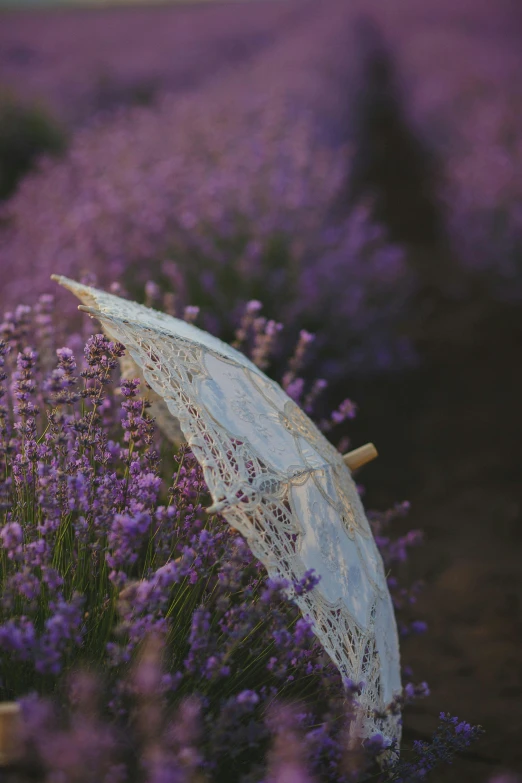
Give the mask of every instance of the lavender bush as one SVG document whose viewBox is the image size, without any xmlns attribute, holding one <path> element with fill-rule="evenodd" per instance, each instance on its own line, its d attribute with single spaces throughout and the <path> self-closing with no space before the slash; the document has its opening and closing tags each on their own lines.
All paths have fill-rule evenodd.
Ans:
<svg viewBox="0 0 522 783">
<path fill-rule="evenodd" d="M 479 104 L 473 107 L 471 122 L 464 127 L 459 147 L 450 156 L 448 162 L 448 174 L 442 195 L 448 217 L 448 227 L 454 248 L 467 270 L 472 272 L 500 298 L 519 300 L 522 293 L 522 195 L 520 184 L 522 153 L 518 123 L 521 96 L 503 90 L 480 98 Z"/>
<path fill-rule="evenodd" d="M 252 2 L 247 5 L 152 6 L 112 7 L 66 8 L 33 8 L 21 14 L 8 13 L 2 8 L 0 30 L 0 63 L 3 81 L 26 99 L 44 102 L 66 125 L 76 127 L 89 121 L 100 109 L 107 110 L 165 90 L 184 93 L 213 80 L 220 71 L 237 68 L 271 46 L 292 27 L 299 23 L 307 12 L 302 3 L 276 3 Z"/>
<path fill-rule="evenodd" d="M 361 203 L 339 218 L 333 214 L 350 166 L 350 150 L 329 142 L 328 133 L 340 120 L 322 97 L 330 93 L 332 72 L 342 72 L 346 19 L 342 6 L 334 6 L 330 15 L 318 14 L 270 51 L 270 57 L 258 58 L 245 73 L 231 74 L 208 90 L 186 96 L 163 96 L 153 108 L 124 109 L 77 133 L 64 162 L 44 165 L 38 174 L 28 178 L 3 211 L 0 238 L 0 262 L 5 274 L 2 302 L 25 301 L 49 289 L 49 274 L 59 273 L 78 278 L 86 269 L 103 286 L 116 279 L 134 296 L 152 278 L 173 300 L 179 312 L 188 304 L 203 307 L 204 325 L 230 340 L 240 310 L 251 298 L 265 301 L 269 317 L 318 332 L 322 363 L 330 376 L 362 368 L 385 368 L 411 361 L 412 352 L 400 328 L 404 306 L 415 289 L 415 277 L 399 248 L 389 243 L 383 230 L 371 222 L 367 205 Z M 63 309 L 73 308 L 69 299 L 64 300 Z"/>
<path fill-rule="evenodd" d="M 1 530 L 0 685 L 3 700 L 24 697 L 25 753 L 19 767 L 28 774 L 62 780 L 241 781 L 319 780 L 340 783 L 366 775 L 386 747 L 379 735 L 362 746 L 348 730 L 356 719 L 358 683 L 344 683 L 312 634 L 310 627 L 284 595 L 285 584 L 268 580 L 242 538 L 219 516 L 204 513 L 208 498 L 200 468 L 186 447 L 172 455 L 148 417 L 137 379 L 115 384 L 115 370 L 124 348 L 99 335 L 89 337 L 80 362 L 71 347 L 58 347 L 50 299 L 42 298 L 34 309 L 19 307 L 1 323 L 2 394 L 0 452 L 3 475 L 0 500 L 3 518 Z M 412 760 L 379 772 L 385 779 L 412 780 L 471 741 L 479 731 L 447 717 L 431 745 L 417 745 Z M 252 321 L 257 306 L 248 306 L 236 334 L 236 344 L 249 349 L 256 363 L 266 366 L 274 346 L 273 328 Z M 407 548 L 419 541 L 415 532 L 393 541 L 386 532 L 391 520 L 408 510 L 406 504 L 371 518 L 387 568 L 405 560 Z M 300 376 L 311 336 L 303 331 L 281 382 L 310 411 L 325 382 L 308 387 Z M 397 609 L 414 604 L 417 586 L 406 589 L 390 578 L 390 586 Z M 327 432 L 355 412 L 347 400 L 321 426 Z M 428 691 L 407 678 L 401 704 Z M 402 635 L 423 629 L 406 615 Z M 317 577 L 308 573 L 297 589 L 311 590 Z"/>
<path fill-rule="evenodd" d="M 146 113 L 123 122 L 133 133 L 80 137 L 65 162 L 50 167 L 40 177 L 26 182 L 4 213 L 6 228 L 0 240 L 3 269 L 16 265 L 17 272 L 6 286 L 4 302 L 24 289 L 38 293 L 47 288 L 49 273 L 56 271 L 73 276 L 81 275 L 87 257 L 102 284 L 117 278 L 133 293 L 151 277 L 159 281 L 163 291 L 174 293 L 178 308 L 191 304 L 203 305 L 211 327 L 228 336 L 239 308 L 252 297 L 270 302 L 270 315 L 316 329 L 318 325 L 345 367 L 368 365 L 386 366 L 408 358 L 396 331 L 389 333 L 412 289 L 412 279 L 399 249 L 388 245 L 383 231 L 369 222 L 367 211 L 361 205 L 341 224 L 328 225 L 327 214 L 342 178 L 345 157 L 318 149 L 306 122 L 287 121 L 293 128 L 279 145 L 266 139 L 287 124 L 285 113 L 264 123 L 257 109 L 253 109 L 252 126 L 237 135 L 226 128 L 216 150 L 168 150 L 163 161 L 161 146 L 151 125 L 168 126 L 168 121 Z M 134 135 L 141 131 L 144 135 L 142 147 Z M 157 160 L 136 160 L 142 154 Z"/>
<path fill-rule="evenodd" d="M 482 293 L 497 298 L 520 298 L 522 291 L 520 284 L 521 275 L 520 110 L 521 99 L 519 74 L 522 63 L 514 9 L 507 3 L 494 8 L 486 2 L 440 2 L 431 8 L 428 15 L 418 14 L 416 5 L 409 0 L 402 0 L 391 9 L 372 0 L 366 5 L 392 47 L 407 98 L 409 121 L 437 157 L 439 169 L 439 185 L 436 194 L 448 233 L 449 245 L 444 251 L 453 255 L 452 263 L 446 263 L 437 278 L 437 285 L 446 293 L 454 291 L 466 297 L 478 282 Z"/>
</svg>

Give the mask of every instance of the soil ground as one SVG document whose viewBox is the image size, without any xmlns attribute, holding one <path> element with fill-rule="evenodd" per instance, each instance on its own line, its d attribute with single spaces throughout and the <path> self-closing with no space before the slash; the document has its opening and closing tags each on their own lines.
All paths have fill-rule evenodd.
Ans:
<svg viewBox="0 0 522 783">
<path fill-rule="evenodd" d="M 427 585 L 417 607 L 419 617 L 429 622 L 428 634 L 404 642 L 403 659 L 413 667 L 417 680 L 428 680 L 433 694 L 405 715 L 405 741 L 429 737 L 442 710 L 484 727 L 487 734 L 455 765 L 433 774 L 439 781 L 484 781 L 501 771 L 522 772 L 522 518 L 522 492 L 520 456 L 522 437 L 522 367 L 519 360 L 522 346 L 522 305 L 494 302 L 486 288 L 474 291 L 462 303 L 444 301 L 439 283 L 455 272 L 455 263 L 444 249 L 433 252 L 417 248 L 414 254 L 430 280 L 431 316 L 418 319 L 415 329 L 421 361 L 419 368 L 391 377 L 346 383 L 346 393 L 360 403 L 360 414 L 351 432 L 355 446 L 373 439 L 382 455 L 360 475 L 367 489 L 366 506 L 384 508 L 406 498 L 411 504 L 410 518 L 397 524 L 397 531 L 413 527 L 423 529 L 426 543 L 412 554 L 408 572 L 411 579 L 423 579 Z M 429 44 L 431 24 L 446 41 L 449 62 L 460 44 L 474 43 L 469 50 L 507 66 L 520 49 L 520 6 L 506 0 L 492 6 L 486 2 L 441 3 L 423 7 L 405 0 L 384 6 L 370 2 L 362 5 L 371 6 L 404 66 L 417 31 Z M 424 72 L 418 73 L 410 62 L 409 78 L 417 83 L 417 95 L 444 72 L 444 62 L 430 61 L 427 55 Z M 457 117 L 444 117 L 449 135 L 458 133 Z"/>
<path fill-rule="evenodd" d="M 485 728 L 487 734 L 454 766 L 434 774 L 438 781 L 483 781 L 501 770 L 522 771 L 522 747 L 519 739 L 522 729 L 522 491 L 520 471 L 522 368 L 518 359 L 522 346 L 522 308 L 476 303 L 437 314 L 422 340 L 423 366 L 393 378 L 381 378 L 350 384 L 350 394 L 361 402 L 359 419 L 352 431 L 355 445 L 371 439 L 377 444 L 381 458 L 365 468 L 360 478 L 367 488 L 366 506 L 384 508 L 399 500 L 409 499 L 412 507 L 409 518 L 397 524 L 397 531 L 413 526 L 424 530 L 425 544 L 412 552 L 407 576 L 427 583 L 417 606 L 419 617 L 429 622 L 428 634 L 405 641 L 402 658 L 413 667 L 417 680 L 428 680 L 433 694 L 405 715 L 405 740 L 429 736 L 442 709 Z"/>
</svg>

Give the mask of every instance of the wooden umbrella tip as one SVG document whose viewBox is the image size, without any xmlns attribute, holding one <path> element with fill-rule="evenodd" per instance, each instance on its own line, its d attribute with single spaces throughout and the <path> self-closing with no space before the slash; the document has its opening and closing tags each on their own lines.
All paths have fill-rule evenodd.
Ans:
<svg viewBox="0 0 522 783">
<path fill-rule="evenodd" d="M 86 305 L 78 305 L 78 309 L 79 311 L 87 313 L 90 317 L 95 317 L 99 315 L 100 311 L 96 309 Z"/>
<path fill-rule="evenodd" d="M 373 443 L 368 443 L 360 447 L 343 455 L 343 459 L 347 467 L 352 471 L 356 470 L 374 459 L 378 456 L 377 450 Z"/>
</svg>

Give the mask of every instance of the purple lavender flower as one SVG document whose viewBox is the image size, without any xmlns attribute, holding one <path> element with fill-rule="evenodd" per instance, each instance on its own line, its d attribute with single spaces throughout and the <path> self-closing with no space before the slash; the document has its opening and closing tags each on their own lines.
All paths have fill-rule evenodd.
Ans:
<svg viewBox="0 0 522 783">
<path fill-rule="evenodd" d="M 10 559 L 14 559 L 21 554 L 21 546 L 23 538 L 23 533 L 21 525 L 17 522 L 11 522 L 3 527 L 0 532 L 0 537 L 2 540 L 2 545 L 7 551 L 8 556 Z"/>
<path fill-rule="evenodd" d="M 481 726 L 473 726 L 447 714 L 440 713 L 440 722 L 431 742 L 414 741 L 413 759 L 401 762 L 393 769 L 393 780 L 398 782 L 422 779 L 436 767 L 442 763 L 451 763 L 454 754 L 465 749 L 483 733 Z"/>
</svg>

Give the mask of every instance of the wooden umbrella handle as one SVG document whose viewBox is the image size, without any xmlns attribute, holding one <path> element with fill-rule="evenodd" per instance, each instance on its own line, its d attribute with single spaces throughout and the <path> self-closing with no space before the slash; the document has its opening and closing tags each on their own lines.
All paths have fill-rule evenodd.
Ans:
<svg viewBox="0 0 522 783">
<path fill-rule="evenodd" d="M 20 737 L 21 723 L 21 714 L 20 705 L 15 702 L 4 702 L 0 704 L 0 767 L 11 764 L 18 759 L 21 753 L 21 741 Z"/>
<path fill-rule="evenodd" d="M 356 470 L 377 457 L 378 453 L 373 443 L 368 443 L 343 455 L 343 459 L 347 467 L 352 471 Z"/>
</svg>

